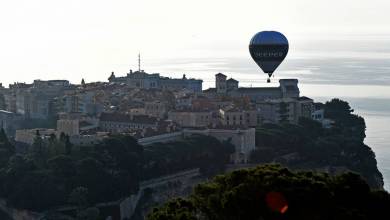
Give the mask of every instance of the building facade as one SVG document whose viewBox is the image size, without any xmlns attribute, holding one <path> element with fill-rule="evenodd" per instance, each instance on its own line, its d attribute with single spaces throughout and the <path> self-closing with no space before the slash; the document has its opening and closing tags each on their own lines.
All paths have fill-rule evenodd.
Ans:
<svg viewBox="0 0 390 220">
<path fill-rule="evenodd" d="M 21 119 L 22 121 L 22 116 L 18 114 L 11 112 L 3 110 L 0 110 L 0 122 L 1 128 L 5 131 L 7 135 L 14 135 L 15 131 L 21 126 L 19 126 Z"/>
<path fill-rule="evenodd" d="M 56 132 L 55 129 L 35 128 L 33 129 L 28 129 L 16 130 L 15 139 L 16 142 L 25 143 L 23 144 L 31 145 L 34 143 L 34 139 L 37 137 L 37 133 L 39 133 L 39 139 L 40 137 L 43 141 L 47 141 L 49 139 L 50 135 L 54 134 L 55 136 Z"/>
<path fill-rule="evenodd" d="M 245 163 L 249 162 L 251 152 L 256 148 L 255 141 L 255 128 L 250 128 L 246 129 L 217 129 L 195 130 L 184 130 L 184 136 L 197 135 L 203 135 L 210 136 L 214 137 L 220 141 L 228 141 L 235 146 L 235 153 L 231 155 L 231 161 L 235 163 Z"/>
<path fill-rule="evenodd" d="M 260 110 L 261 114 L 261 120 L 265 123 L 279 123 L 282 119 L 281 115 L 284 114 L 290 123 L 298 123 L 300 117 L 312 118 L 312 113 L 314 110 L 314 105 L 313 100 L 306 97 L 301 97 L 299 98 L 288 98 L 268 100 L 260 101 L 256 103 L 256 108 Z M 283 104 L 286 112 L 282 112 L 282 106 Z"/>
<path fill-rule="evenodd" d="M 260 113 L 256 110 L 244 110 L 236 109 L 222 110 L 222 108 L 219 112 L 222 125 L 227 126 L 240 126 L 251 127 L 255 127 L 261 123 L 260 117 L 261 117 Z"/>
<path fill-rule="evenodd" d="M 145 115 L 133 115 L 117 113 L 101 113 L 99 120 L 99 130 L 102 131 L 114 133 L 124 133 L 139 130 L 150 128 L 153 129 L 157 129 L 158 125 L 158 120 L 156 117 L 152 117 Z"/>
<path fill-rule="evenodd" d="M 168 103 L 159 101 L 153 101 L 151 102 L 145 102 L 145 114 L 148 115 L 159 118 L 166 118 L 168 109 Z"/>
<path fill-rule="evenodd" d="M 226 75 L 219 73 L 215 75 L 216 87 L 205 90 L 204 92 L 208 97 L 212 97 L 217 95 L 221 96 L 240 97 L 248 97 L 252 102 L 259 101 L 269 99 L 292 98 L 298 98 L 300 94 L 298 83 L 298 79 L 280 79 L 279 82 L 280 83 L 279 87 L 238 87 L 238 81 L 233 79 L 227 79 Z"/>
<path fill-rule="evenodd" d="M 176 79 L 165 77 L 161 77 L 159 73 L 148 74 L 142 70 L 133 72 L 131 69 L 130 72 L 124 77 L 115 77 L 114 73 L 111 73 L 109 80 L 110 83 L 123 83 L 127 84 L 130 88 L 151 89 L 174 90 L 188 89 L 193 92 L 202 92 L 202 80 L 194 79 L 187 79 L 185 75 L 180 79 Z"/>
<path fill-rule="evenodd" d="M 182 127 L 190 127 L 194 128 L 199 127 L 197 128 L 207 127 L 211 125 L 213 121 L 213 113 L 210 111 L 170 111 L 168 114 L 168 120 L 170 120 L 176 123 Z"/>
<path fill-rule="evenodd" d="M 67 80 L 53 80 L 45 81 L 39 80 L 35 80 L 32 84 L 19 83 L 11 84 L 9 88 L 4 97 L 6 102 L 7 110 L 13 112 L 20 114 L 25 118 L 30 119 L 47 119 L 53 116 L 57 113 L 56 103 L 59 97 L 63 95 L 65 91 L 70 90 L 74 88 Z"/>
</svg>

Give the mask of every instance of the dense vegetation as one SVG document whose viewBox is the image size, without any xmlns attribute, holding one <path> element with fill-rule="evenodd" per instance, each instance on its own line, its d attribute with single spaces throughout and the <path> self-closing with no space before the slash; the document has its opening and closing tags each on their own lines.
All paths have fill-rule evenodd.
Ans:
<svg viewBox="0 0 390 220">
<path fill-rule="evenodd" d="M 147 179 L 172 173 L 183 170 L 194 168 L 200 168 L 201 173 L 208 176 L 217 174 L 223 172 L 226 164 L 230 161 L 230 154 L 234 153 L 234 146 L 227 141 L 221 142 L 214 138 L 209 136 L 194 136 L 194 137 L 180 141 L 169 143 L 157 143 L 145 148 L 144 153 L 145 162 L 144 167 L 144 173 L 143 177 Z"/>
<path fill-rule="evenodd" d="M 353 111 L 347 102 L 342 101 L 338 99 L 334 99 L 320 106 L 325 109 L 325 117 L 334 120 L 333 127 L 327 129 L 322 127 L 320 123 L 310 119 L 300 118 L 298 125 L 283 123 L 278 125 L 272 124 L 265 124 L 256 130 L 256 142 L 257 148 L 250 157 L 253 163 L 265 163 L 276 162 L 295 169 L 314 169 L 325 170 L 331 173 L 338 173 L 347 170 L 361 174 L 370 185 L 375 188 L 383 188 L 382 174 L 378 171 L 374 152 L 368 146 L 363 143 L 365 136 L 365 123 L 362 117 L 352 114 Z"/>
<path fill-rule="evenodd" d="M 137 191 L 140 181 L 150 179 L 188 169 L 199 168 L 204 175 L 211 176 L 222 172 L 234 148 L 229 142 L 222 143 L 211 137 L 203 136 L 196 136 L 172 143 L 158 143 L 143 148 L 130 136 L 112 136 L 93 146 L 73 146 L 66 135 L 52 136 L 45 142 L 40 138 L 38 133 L 33 145 L 25 154 L 16 154 L 14 145 L 8 140 L 3 130 L 0 130 L 0 197 L 5 198 L 11 206 L 38 211 L 55 210 L 57 206 L 72 205 L 78 207 L 78 216 L 98 216 L 99 212 L 93 205 L 100 202 L 114 201 L 127 196 Z M 175 200 L 152 214 L 150 219 L 196 219 L 202 215 L 207 219 L 257 219 L 261 216 L 266 219 L 283 219 L 288 213 L 293 217 L 302 216 L 303 206 L 293 203 L 303 199 L 301 204 L 308 205 L 308 212 L 313 219 L 328 210 L 335 216 L 354 216 L 358 214 L 371 216 L 371 208 L 366 210 L 353 202 L 352 207 L 346 206 L 343 195 L 348 195 L 355 199 L 357 190 L 362 190 L 362 196 L 375 204 L 388 201 L 388 195 L 382 192 L 372 192 L 366 188 L 367 184 L 354 174 L 347 174 L 335 177 L 330 177 L 324 174 L 308 173 L 292 173 L 288 170 L 273 166 L 266 166 L 257 170 L 241 171 L 218 178 L 214 182 L 198 186 L 189 200 Z M 320 106 L 325 109 L 325 116 L 335 121 L 332 128 L 326 129 L 319 123 L 310 119 L 301 118 L 298 124 L 289 124 L 286 117 L 281 118 L 280 124 L 266 124 L 256 129 L 256 149 L 251 156 L 252 163 L 266 163 L 275 162 L 296 169 L 325 170 L 331 174 L 347 171 L 352 171 L 361 174 L 372 188 L 381 188 L 383 184 L 382 177 L 376 166 L 375 154 L 363 142 L 365 135 L 365 124 L 364 119 L 354 114 L 348 103 L 335 99 Z M 262 197 L 273 190 L 284 195 L 289 203 L 289 211 L 283 216 L 266 208 Z M 331 202 L 341 206 L 324 206 L 324 209 L 312 207 L 312 201 L 322 205 Z M 352 189 L 344 194 L 342 184 Z M 261 206 L 257 207 L 247 201 L 259 202 Z M 280 114 L 284 114 L 286 106 L 281 106 Z M 309 197 L 313 193 L 318 193 L 318 198 Z M 256 174 L 252 180 L 250 174 Z M 261 187 L 255 190 L 252 186 Z M 244 182 L 249 180 L 249 185 Z M 259 196 L 251 199 L 255 195 Z"/>
<path fill-rule="evenodd" d="M 384 191 L 371 191 L 369 186 L 356 174 L 348 173 L 337 176 L 330 176 L 326 173 L 306 172 L 294 172 L 276 165 L 266 165 L 255 168 L 236 171 L 228 174 L 215 177 L 212 181 L 198 185 L 188 199 L 179 198 L 168 202 L 160 208 L 155 208 L 149 215 L 148 220 L 217 220 L 221 219 L 228 220 L 251 219 L 290 219 L 309 220 L 316 219 L 320 220 L 337 219 L 387 219 L 389 215 L 388 210 L 390 206 L 390 195 Z"/>
<path fill-rule="evenodd" d="M 114 201 L 136 192 L 140 181 L 186 169 L 201 167 L 204 173 L 210 173 L 221 172 L 230 155 L 234 149 L 230 143 L 222 143 L 211 137 L 201 136 L 192 137 L 182 142 L 161 144 L 156 144 L 145 149 L 137 143 L 135 139 L 129 136 L 113 136 L 96 145 L 87 147 L 72 146 L 65 135 L 61 135 L 58 139 L 54 136 L 50 137 L 48 141 L 43 141 L 38 135 L 28 153 L 24 154 L 15 154 L 13 146 L 8 140 L 3 131 L 0 132 L 0 197 L 6 198 L 9 204 L 14 207 L 39 211 L 53 209 L 58 206 L 69 204 L 84 208 L 100 202 Z"/>
</svg>

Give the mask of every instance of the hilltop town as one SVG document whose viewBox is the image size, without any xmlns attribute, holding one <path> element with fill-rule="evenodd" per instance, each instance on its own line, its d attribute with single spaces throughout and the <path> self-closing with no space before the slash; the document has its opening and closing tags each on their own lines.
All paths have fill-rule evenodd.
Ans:
<svg viewBox="0 0 390 220">
<path fill-rule="evenodd" d="M 32 84 L 16 83 L 0 88 L 0 196 L 6 203 L 0 203 L 0 213 L 14 218 L 39 219 L 72 219 L 76 216 L 89 215 L 115 219 L 143 219 L 151 209 L 173 197 L 189 195 L 193 187 L 211 177 L 224 172 L 267 163 L 278 163 L 291 169 L 321 171 L 334 175 L 351 171 L 359 173 L 373 189 L 383 189 L 383 178 L 377 167 L 375 155 L 365 143 L 365 123 L 362 117 L 355 115 L 347 102 L 335 99 L 325 103 L 316 103 L 311 99 L 300 94 L 297 79 L 280 79 L 278 87 L 240 87 L 238 81 L 221 73 L 215 74 L 215 88 L 202 89 L 202 80 L 184 77 L 176 79 L 161 76 L 157 73 L 149 74 L 141 70 L 131 71 L 125 75 L 117 77 L 112 71 L 107 82 L 86 83 L 84 79 L 77 85 L 65 80 L 35 80 Z"/>
<path fill-rule="evenodd" d="M 35 138 L 38 134 L 44 141 L 48 141 L 51 135 L 59 137 L 62 133 L 68 136 L 71 143 L 77 145 L 88 145 L 97 143 L 110 134 L 128 134 L 138 139 L 139 143 L 146 145 L 158 142 L 166 142 L 197 134 L 212 136 L 222 141 L 229 139 L 236 146 L 236 152 L 232 159 L 236 163 L 244 163 L 248 161 L 249 155 L 255 148 L 255 127 L 265 123 L 278 123 L 282 121 L 293 123 L 297 123 L 300 117 L 312 118 L 321 122 L 325 126 L 330 126 L 330 122 L 324 119 L 322 109 L 316 109 L 312 99 L 300 95 L 297 79 L 281 79 L 279 87 L 240 87 L 238 81 L 221 73 L 215 74 L 215 87 L 202 91 L 202 79 L 189 79 L 184 74 L 182 78 L 175 79 L 161 76 L 157 73 L 149 74 L 142 70 L 133 72 L 131 69 L 125 76 L 116 77 L 113 71 L 108 78 L 108 82 L 98 82 L 86 83 L 83 79 L 80 85 L 71 84 L 66 80 L 34 80 L 32 84 L 20 83 L 13 83 L 8 88 L 0 87 L 0 116 L 1 126 L 9 136 L 13 137 L 18 150 L 23 151 L 33 144 Z"/>
</svg>

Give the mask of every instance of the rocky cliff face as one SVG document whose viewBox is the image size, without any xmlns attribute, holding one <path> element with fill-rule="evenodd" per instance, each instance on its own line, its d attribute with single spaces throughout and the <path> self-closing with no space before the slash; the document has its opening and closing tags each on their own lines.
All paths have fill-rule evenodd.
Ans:
<svg viewBox="0 0 390 220">
<path fill-rule="evenodd" d="M 324 104 L 319 104 L 319 108 L 325 109 L 325 117 L 333 121 L 331 128 L 324 128 L 321 123 L 307 118 L 301 118 L 297 124 L 265 124 L 258 128 L 256 132 L 256 142 L 257 148 L 252 154 L 251 159 L 252 163 L 279 163 L 292 169 L 319 170 L 325 171 L 330 174 L 336 174 L 342 172 L 354 172 L 360 174 L 369 184 L 372 188 L 383 189 L 383 178 L 377 167 L 377 163 L 375 154 L 370 147 L 364 144 L 366 124 L 363 118 L 352 113 L 353 111 L 347 102 L 338 99 L 334 99 Z"/>
<path fill-rule="evenodd" d="M 198 184 L 207 180 L 207 178 L 203 176 L 198 171 L 195 173 L 193 172 L 172 178 L 157 178 L 159 179 L 163 179 L 165 180 L 155 182 L 158 184 L 153 184 L 140 190 L 143 190 L 143 194 L 136 205 L 136 207 L 131 219 L 134 220 L 143 220 L 146 215 L 155 207 L 159 206 L 169 200 L 175 198 L 181 197 L 185 197 L 191 194 L 193 188 Z"/>
<path fill-rule="evenodd" d="M 323 172 L 329 173 L 331 175 L 338 175 L 344 173 L 351 172 L 360 174 L 366 181 L 369 184 L 371 188 L 383 190 L 384 184 L 383 177 L 381 173 L 376 166 L 374 167 L 367 167 L 364 169 L 357 169 L 349 165 L 347 160 L 344 165 L 340 164 L 335 165 L 331 164 L 326 165 L 316 164 L 316 162 L 310 161 L 300 158 L 298 153 L 294 153 L 287 155 L 283 156 L 274 158 L 274 162 L 281 164 L 289 168 L 296 170 L 303 170 L 307 171 L 307 170 Z M 371 158 L 371 162 L 376 164 L 376 160 Z M 291 156 L 294 155 L 294 157 Z"/>
</svg>

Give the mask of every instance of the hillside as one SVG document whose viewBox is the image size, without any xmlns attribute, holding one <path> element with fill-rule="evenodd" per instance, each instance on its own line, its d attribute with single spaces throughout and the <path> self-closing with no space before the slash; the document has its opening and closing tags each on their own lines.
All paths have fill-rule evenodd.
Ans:
<svg viewBox="0 0 390 220">
<path fill-rule="evenodd" d="M 363 142 L 365 137 L 365 123 L 363 118 L 354 114 L 348 103 L 338 99 L 334 99 L 318 107 L 324 108 L 326 117 L 333 120 L 335 124 L 330 128 L 323 128 L 320 123 L 309 119 L 301 118 L 297 125 L 283 123 L 279 125 L 271 124 L 265 124 L 257 129 L 256 134 L 256 143 L 257 147 L 251 156 L 252 163 L 278 163 L 293 169 L 304 170 L 316 170 L 323 171 L 333 174 L 342 173 L 347 171 L 351 171 L 362 175 L 371 187 L 381 189 L 383 188 L 383 178 L 377 167 L 377 163 L 374 152 Z"/>
<path fill-rule="evenodd" d="M 387 210 L 390 205 L 390 195 L 384 191 L 372 191 L 367 183 L 356 174 L 350 173 L 335 176 L 331 176 L 325 173 L 309 172 L 293 172 L 277 165 L 266 165 L 254 168 L 241 170 L 215 177 L 212 181 L 196 186 L 192 194 L 187 199 L 180 198 L 172 200 L 160 207 L 153 209 L 148 218 L 150 220 L 177 219 L 189 219 L 194 220 L 198 219 L 209 220 L 223 219 L 227 220 L 244 219 L 320 219 L 384 219 L 389 215 Z"/>
</svg>

